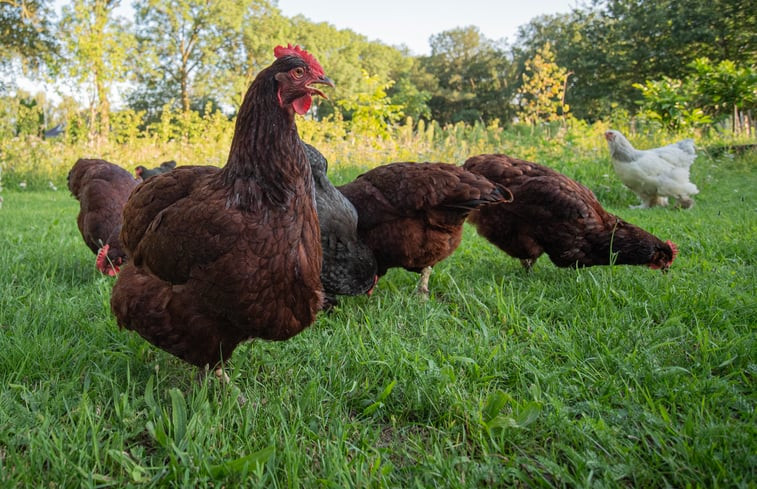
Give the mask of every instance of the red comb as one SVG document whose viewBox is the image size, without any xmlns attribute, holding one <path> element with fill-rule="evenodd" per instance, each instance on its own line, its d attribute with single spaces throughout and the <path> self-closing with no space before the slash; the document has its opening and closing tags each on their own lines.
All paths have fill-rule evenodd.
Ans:
<svg viewBox="0 0 757 489">
<path fill-rule="evenodd" d="M 111 264 L 107 256 L 110 245 L 106 244 L 98 251 L 96 259 L 96 268 L 101 272 L 110 276 L 113 276 L 120 271 L 118 266 Z"/>
<path fill-rule="evenodd" d="M 314 56 L 303 49 L 298 45 L 289 44 L 285 47 L 280 45 L 274 48 L 274 54 L 277 59 L 286 56 L 296 56 L 301 58 L 309 65 L 312 72 L 318 76 L 322 76 L 324 73 L 323 69 Z"/>
<path fill-rule="evenodd" d="M 671 250 L 672 248 L 673 260 L 678 254 L 678 250 L 677 246 L 671 241 L 669 240 L 665 242 L 670 246 Z"/>
</svg>

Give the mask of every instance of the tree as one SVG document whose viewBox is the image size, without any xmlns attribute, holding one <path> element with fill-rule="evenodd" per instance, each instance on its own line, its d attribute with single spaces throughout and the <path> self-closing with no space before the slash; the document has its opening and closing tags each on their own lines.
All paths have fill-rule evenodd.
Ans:
<svg viewBox="0 0 757 489">
<path fill-rule="evenodd" d="M 67 72 L 79 83 L 85 83 L 91 87 L 90 110 L 90 138 L 97 134 L 107 140 L 110 126 L 110 90 L 114 81 L 123 77 L 126 73 L 125 62 L 130 49 L 133 45 L 133 38 L 125 22 L 113 18 L 114 9 L 119 6 L 120 0 L 74 0 L 72 4 L 64 7 L 60 30 L 65 41 L 64 45 L 69 56 L 66 65 Z"/>
<path fill-rule="evenodd" d="M 730 117 L 732 129 L 735 134 L 743 132 L 749 134 L 752 127 L 751 111 L 757 108 L 757 71 L 754 66 L 740 66 L 728 59 L 716 64 L 706 58 L 700 58 L 691 63 L 696 79 L 696 85 L 695 90 L 699 105 L 709 114 L 720 119 Z"/>
<path fill-rule="evenodd" d="M 565 103 L 569 105 L 574 116 L 585 119 L 593 120 L 607 115 L 611 106 L 618 104 L 619 82 L 609 59 L 610 49 L 598 49 L 597 46 L 606 46 L 606 29 L 602 28 L 603 21 L 596 12 L 581 10 L 574 10 L 568 14 L 560 15 L 539 16 L 519 28 L 518 38 L 512 49 L 514 63 L 517 67 L 518 78 L 515 83 L 520 87 L 525 69 L 526 62 L 534 58 L 544 45 L 549 43 L 554 54 L 554 62 L 571 73 L 566 86 Z M 633 106 L 632 99 L 628 99 L 627 105 Z"/>
<path fill-rule="evenodd" d="M 25 96 L 18 97 L 18 107 L 16 115 L 16 120 L 15 135 L 29 135 L 41 137 L 45 126 L 44 101 L 39 98 L 44 98 L 44 94 L 37 94 L 37 97 Z"/>
<path fill-rule="evenodd" d="M 757 11 L 749 0 L 712 0 L 705 2 L 698 0 L 594 0 L 589 7 L 577 9 L 566 15 L 537 17 L 519 30 L 519 36 L 513 52 L 515 62 L 522 67 L 546 41 L 551 42 L 557 64 L 573 72 L 569 80 L 566 99 L 575 117 L 591 120 L 610 117 L 618 108 L 636 112 L 640 93 L 634 85 L 667 76 L 673 79 L 682 79 L 690 74 L 689 63 L 704 55 L 717 62 L 727 59 L 750 66 L 757 61 Z"/>
<path fill-rule="evenodd" d="M 235 108 L 240 106 L 248 87 L 260 71 L 270 64 L 273 59 L 273 46 L 291 41 L 292 25 L 290 19 L 283 16 L 280 10 L 264 0 L 252 2 L 245 13 L 245 18 L 242 24 L 242 41 L 240 54 L 233 59 L 230 73 L 234 75 L 233 85 L 234 97 L 232 104 Z"/>
<path fill-rule="evenodd" d="M 36 69 L 51 59 L 56 53 L 57 47 L 53 31 L 54 27 L 54 19 L 49 0 L 0 0 L 0 63 L 0 67 L 8 70 L 14 60 L 20 60 L 25 70 Z"/>
<path fill-rule="evenodd" d="M 462 121 L 469 122 L 503 119 L 509 120 L 511 114 L 510 103 L 513 93 L 510 83 L 509 85 L 511 64 L 503 48 L 496 43 L 485 38 L 475 26 L 446 31 L 432 36 L 430 42 L 432 50 L 431 56 L 420 58 L 421 67 L 436 80 L 436 84 L 422 87 L 433 95 L 428 103 L 432 113 L 432 118 L 442 123 Z"/>
<path fill-rule="evenodd" d="M 643 84 L 634 85 L 641 91 L 643 98 L 639 103 L 643 110 L 642 115 L 648 119 L 657 122 L 666 130 L 675 131 L 712 122 L 710 118 L 705 115 L 703 110 L 695 105 L 695 84 L 691 79 L 686 83 L 680 80 L 664 77 L 660 80 L 652 81 L 648 80 Z"/>
<path fill-rule="evenodd" d="M 177 102 L 182 111 L 189 112 L 193 98 L 216 95 L 226 98 L 231 92 L 228 71 L 233 64 L 233 58 L 241 53 L 241 29 L 248 3 L 243 0 L 136 0 L 135 5 L 135 27 L 139 57 L 135 57 L 138 89 L 129 96 L 130 106 L 136 110 L 144 109 L 153 116 L 167 103 Z"/>
<path fill-rule="evenodd" d="M 431 111 L 427 104 L 431 97 L 431 95 L 428 91 L 420 89 L 414 84 L 409 76 L 405 75 L 399 78 L 396 83 L 387 90 L 392 103 L 404 107 L 404 113 L 414 121 L 425 120 L 429 120 L 431 116 Z"/>
<path fill-rule="evenodd" d="M 388 129 L 390 125 L 404 117 L 402 106 L 393 104 L 385 91 L 393 85 L 393 81 L 382 83 L 377 76 L 369 76 L 367 72 L 362 72 L 366 84 L 370 90 L 339 101 L 339 106 L 345 109 L 349 118 L 351 131 L 356 134 L 369 134 L 378 136 L 387 139 L 390 135 Z"/>
<path fill-rule="evenodd" d="M 534 57 L 526 62 L 525 71 L 522 76 L 523 82 L 518 91 L 520 108 L 519 117 L 527 123 L 534 125 L 539 122 L 548 122 L 557 120 L 568 112 L 569 107 L 565 102 L 565 89 L 570 72 L 554 63 L 555 56 L 551 49 L 550 43 L 546 43 Z"/>
</svg>

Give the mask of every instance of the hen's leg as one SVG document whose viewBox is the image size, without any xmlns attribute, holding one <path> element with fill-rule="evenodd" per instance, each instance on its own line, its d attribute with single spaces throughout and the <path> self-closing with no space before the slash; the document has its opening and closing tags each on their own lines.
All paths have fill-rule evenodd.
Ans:
<svg viewBox="0 0 757 489">
<path fill-rule="evenodd" d="M 238 403 L 242 406 L 247 402 L 247 398 L 238 386 L 233 383 L 223 367 L 223 363 L 220 363 L 213 371 L 214 376 L 221 382 L 229 387 L 236 394 Z M 211 368 L 206 364 L 204 368 L 202 368 L 198 374 L 198 383 L 202 383 L 208 376 Z"/>
<path fill-rule="evenodd" d="M 638 205 L 632 205 L 628 207 L 631 209 L 644 209 L 649 207 L 649 206 L 646 200 L 642 196 L 641 201 Z"/>
<path fill-rule="evenodd" d="M 429 290 L 428 285 L 430 276 L 432 271 L 432 267 L 424 267 L 421 272 L 421 276 L 418 285 L 416 289 L 416 293 L 422 297 L 427 299 L 429 295 Z"/>
<path fill-rule="evenodd" d="M 654 205 L 655 197 L 654 195 L 641 194 L 637 194 L 640 200 L 640 204 L 635 206 L 629 206 L 629 208 L 634 209 L 644 209 L 652 207 Z"/>
<path fill-rule="evenodd" d="M 685 196 L 687 197 L 682 197 L 678 198 L 678 203 L 677 201 L 678 206 L 684 209 L 688 209 L 694 206 L 694 201 L 691 197 Z"/>
<path fill-rule="evenodd" d="M 332 310 L 333 308 L 339 304 L 339 302 L 336 296 L 337 295 L 326 294 L 323 305 L 322 310 L 328 312 Z"/>
<path fill-rule="evenodd" d="M 223 364 L 219 364 L 213 371 L 214 376 L 220 381 L 226 384 L 231 384 L 230 377 L 226 373 L 223 368 Z M 206 364 L 198 373 L 197 378 L 198 382 L 201 383 L 207 378 L 210 372 L 210 366 Z"/>
<path fill-rule="evenodd" d="M 231 383 L 230 378 L 223 368 L 222 364 L 216 368 L 214 372 L 214 376 L 221 381 L 226 384 L 230 384 Z"/>
<path fill-rule="evenodd" d="M 526 258 L 528 259 L 522 259 L 520 260 L 521 264 L 526 271 L 529 272 L 531 271 L 536 259 L 530 258 Z"/>
<path fill-rule="evenodd" d="M 651 200 L 650 203 L 650 207 L 659 206 L 663 206 L 663 207 L 668 205 L 668 201 L 667 197 L 658 196 L 654 196 Z"/>
</svg>

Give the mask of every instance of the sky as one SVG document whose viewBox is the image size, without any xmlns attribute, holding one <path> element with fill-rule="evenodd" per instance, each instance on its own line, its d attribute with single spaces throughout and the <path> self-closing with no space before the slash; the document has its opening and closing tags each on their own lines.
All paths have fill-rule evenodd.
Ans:
<svg viewBox="0 0 757 489">
<path fill-rule="evenodd" d="M 429 37 L 433 35 L 459 27 L 476 26 L 486 38 L 493 40 L 505 39 L 511 43 L 515 41 L 518 27 L 527 23 L 536 16 L 547 14 L 568 13 L 580 3 L 576 0 L 385 0 L 368 2 L 357 0 L 278 0 L 278 6 L 284 15 L 290 17 L 300 14 L 315 22 L 327 22 L 340 29 L 350 29 L 365 36 L 370 40 L 378 40 L 393 46 L 406 45 L 414 55 L 430 55 Z"/>
</svg>

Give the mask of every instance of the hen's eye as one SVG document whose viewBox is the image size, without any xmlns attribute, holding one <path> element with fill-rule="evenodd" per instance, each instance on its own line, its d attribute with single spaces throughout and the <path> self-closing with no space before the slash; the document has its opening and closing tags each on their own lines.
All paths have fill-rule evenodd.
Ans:
<svg viewBox="0 0 757 489">
<path fill-rule="evenodd" d="M 300 67 L 297 67 L 291 71 L 292 75 L 296 78 L 301 78 L 304 76 L 305 72 L 304 68 Z"/>
</svg>

